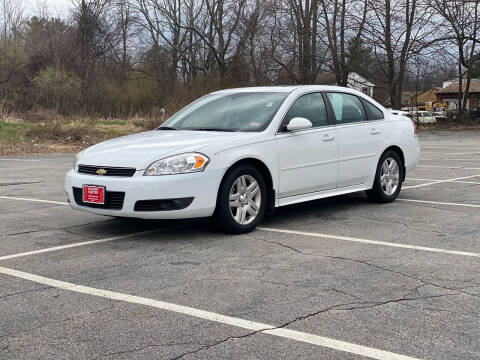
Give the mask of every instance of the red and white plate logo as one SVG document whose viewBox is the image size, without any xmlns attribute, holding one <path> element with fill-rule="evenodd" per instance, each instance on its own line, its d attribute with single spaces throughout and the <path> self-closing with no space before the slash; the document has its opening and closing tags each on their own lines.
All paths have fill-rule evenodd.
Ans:
<svg viewBox="0 0 480 360">
<path fill-rule="evenodd" d="M 100 204 L 104 204 L 105 202 L 105 187 L 100 186 L 84 185 L 83 186 L 83 202 L 90 203 Z"/>
</svg>

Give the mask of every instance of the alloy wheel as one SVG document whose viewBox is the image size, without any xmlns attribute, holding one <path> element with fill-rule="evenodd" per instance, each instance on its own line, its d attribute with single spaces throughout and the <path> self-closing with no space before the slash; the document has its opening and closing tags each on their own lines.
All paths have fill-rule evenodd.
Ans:
<svg viewBox="0 0 480 360">
<path fill-rule="evenodd" d="M 383 191 L 386 195 L 391 196 L 395 193 L 399 185 L 400 177 L 400 170 L 397 161 L 392 157 L 388 157 L 383 163 L 381 168 L 380 181 L 381 186 Z"/>
<path fill-rule="evenodd" d="M 229 193 L 229 206 L 230 212 L 234 220 L 239 224 L 246 225 L 255 220 L 260 210 L 262 198 L 260 187 L 255 178 L 249 175 L 241 175 L 233 184 Z"/>
</svg>

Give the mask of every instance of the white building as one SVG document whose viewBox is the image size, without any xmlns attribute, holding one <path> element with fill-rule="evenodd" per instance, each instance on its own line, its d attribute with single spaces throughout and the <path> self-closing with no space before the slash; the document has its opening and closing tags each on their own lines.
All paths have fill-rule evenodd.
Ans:
<svg viewBox="0 0 480 360">
<path fill-rule="evenodd" d="M 360 75 L 353 72 L 348 74 L 347 87 L 360 91 L 368 96 L 373 97 L 373 93 L 375 85 L 364 78 Z M 320 85 L 337 85 L 335 74 L 331 73 L 321 73 L 317 75 L 316 83 Z"/>
<path fill-rule="evenodd" d="M 373 93 L 375 85 L 356 73 L 352 72 L 353 73 L 349 73 L 347 83 L 349 88 L 351 88 L 359 91 L 371 97 L 373 97 Z"/>
</svg>

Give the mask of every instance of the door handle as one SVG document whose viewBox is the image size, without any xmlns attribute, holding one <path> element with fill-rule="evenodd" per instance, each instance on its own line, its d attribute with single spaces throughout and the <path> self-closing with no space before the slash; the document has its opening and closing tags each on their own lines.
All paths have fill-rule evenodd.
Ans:
<svg viewBox="0 0 480 360">
<path fill-rule="evenodd" d="M 370 132 L 370 134 L 374 135 L 382 133 L 381 132 L 381 130 L 377 129 L 378 128 L 372 128 Z"/>
<path fill-rule="evenodd" d="M 335 139 L 335 137 L 334 136 L 329 134 L 325 134 L 322 139 L 324 141 L 331 141 Z"/>
</svg>

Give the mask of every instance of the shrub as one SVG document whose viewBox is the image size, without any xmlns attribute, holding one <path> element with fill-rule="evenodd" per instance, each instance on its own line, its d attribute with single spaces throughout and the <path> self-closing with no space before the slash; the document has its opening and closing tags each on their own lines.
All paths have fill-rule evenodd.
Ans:
<svg viewBox="0 0 480 360">
<path fill-rule="evenodd" d="M 107 83 L 105 86 L 105 90 L 112 112 L 117 115 L 130 116 L 139 112 L 147 111 L 153 107 L 160 105 L 157 86 L 155 82 L 144 77 L 134 76 L 133 78 L 126 80 Z"/>
<path fill-rule="evenodd" d="M 48 68 L 41 70 L 33 80 L 34 87 L 37 92 L 37 102 L 42 106 L 49 109 L 54 109 L 58 112 L 64 113 L 71 113 L 78 109 L 81 97 L 81 80 L 76 74 L 60 69 L 53 67 L 48 67 Z"/>
<path fill-rule="evenodd" d="M 143 130 L 152 130 L 161 125 L 163 121 L 161 117 L 157 117 L 149 115 L 147 116 L 141 116 L 137 114 L 138 115 L 136 115 L 130 119 L 131 123 L 136 127 Z"/>
<path fill-rule="evenodd" d="M 39 109 L 26 111 L 24 115 L 23 114 L 23 118 L 26 122 L 35 123 L 55 123 L 63 121 L 63 116 L 53 109 L 37 108 Z"/>
<path fill-rule="evenodd" d="M 45 124 L 38 124 L 38 126 L 30 127 L 25 133 L 25 137 L 28 139 L 32 139 L 38 141 L 43 141 L 48 140 L 57 142 L 88 143 L 92 143 L 96 141 L 96 132 L 94 127 L 87 122 L 74 122 L 66 124 L 57 123 Z"/>
</svg>

